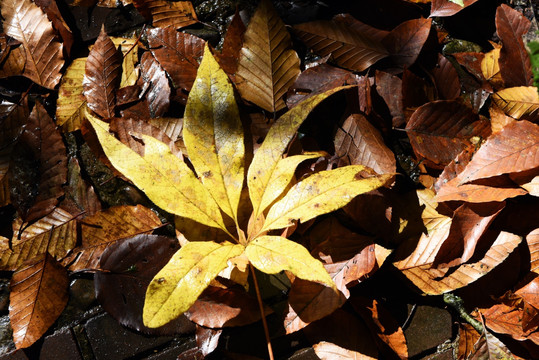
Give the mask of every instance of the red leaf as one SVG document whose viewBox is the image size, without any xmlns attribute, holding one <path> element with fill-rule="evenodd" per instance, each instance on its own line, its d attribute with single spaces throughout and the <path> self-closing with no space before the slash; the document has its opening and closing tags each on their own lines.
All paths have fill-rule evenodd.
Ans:
<svg viewBox="0 0 539 360">
<path fill-rule="evenodd" d="M 239 10 L 238 7 L 227 29 L 226 35 L 225 35 L 221 52 L 217 55 L 218 61 L 222 69 L 229 75 L 234 75 L 237 69 L 239 57 L 243 42 L 243 36 L 246 30 L 246 28 L 239 14 Z"/>
<path fill-rule="evenodd" d="M 87 59 L 85 69 L 85 73 L 83 81 L 83 94 L 86 98 L 88 107 L 103 118 L 111 118 L 115 116 L 116 96 L 116 91 L 119 86 L 121 78 L 122 55 L 120 51 L 116 49 L 115 45 L 106 33 L 103 27 L 98 38 Z"/>
<path fill-rule="evenodd" d="M 506 87 L 529 86 L 533 86 L 533 75 L 531 69 L 530 59 L 523 42 L 522 37 L 529 30 L 531 23 L 519 12 L 504 4 L 497 8 L 496 17 L 496 26 L 498 35 L 503 45 L 500 54 L 499 62 L 501 75 Z"/>
<path fill-rule="evenodd" d="M 453 100 L 451 101 L 441 100 L 428 103 L 418 108 L 411 117 L 406 127 L 410 141 L 415 153 L 420 157 L 428 160 L 436 166 L 444 166 L 448 164 L 465 148 L 472 145 L 471 139 L 475 136 L 479 136 L 485 138 L 490 134 L 490 124 L 486 119 L 482 119 L 469 108 L 458 101 Z"/>
<path fill-rule="evenodd" d="M 463 0 L 464 7 L 448 0 L 432 0 L 432 4 L 430 17 L 444 17 L 451 16 L 457 13 L 466 7 L 476 2 L 478 0 Z"/>
<path fill-rule="evenodd" d="M 438 53 L 438 63 L 433 70 L 433 74 L 439 98 L 445 100 L 452 100 L 458 98 L 461 90 L 459 78 L 457 71 L 448 59 L 442 55 Z"/>
<path fill-rule="evenodd" d="M 395 64 L 401 67 L 408 67 L 414 64 L 423 46 L 429 35 L 432 20 L 421 18 L 407 21 L 402 23 L 390 32 L 388 36 L 384 38 L 383 43 L 389 51 Z"/>
<path fill-rule="evenodd" d="M 392 123 L 394 127 L 399 127 L 405 123 L 402 89 L 402 81 L 399 77 L 377 70 L 375 78 L 376 90 L 386 103 L 392 117 Z"/>
</svg>

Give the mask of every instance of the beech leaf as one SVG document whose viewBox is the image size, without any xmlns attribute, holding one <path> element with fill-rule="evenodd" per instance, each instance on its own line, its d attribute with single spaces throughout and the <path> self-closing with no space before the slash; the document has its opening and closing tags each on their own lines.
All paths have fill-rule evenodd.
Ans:
<svg viewBox="0 0 539 360">
<path fill-rule="evenodd" d="M 60 71 L 64 64 L 63 53 L 63 45 L 56 38 L 52 24 L 42 10 L 30 0 L 4 0 L 1 4 L 1 11 L 4 19 L 3 23 L 3 27 L 6 34 L 21 42 L 26 59 L 23 75 L 27 77 L 36 83 L 48 89 L 54 89 L 59 82 L 62 75 Z"/>
<path fill-rule="evenodd" d="M 235 99 L 233 89 L 226 75 L 217 62 L 206 45 L 203 59 L 198 69 L 197 77 L 189 94 L 184 116 L 183 138 L 190 160 L 205 187 L 211 190 L 211 194 L 222 210 L 233 219 L 237 221 L 237 214 L 244 177 L 244 146 L 243 129 Z"/>
<path fill-rule="evenodd" d="M 284 270 L 289 271 L 299 278 L 310 281 L 321 283 L 335 290 L 336 292 L 335 284 L 320 261 L 312 257 L 304 246 L 280 236 L 270 236 L 266 235 L 258 237 L 250 242 L 245 249 L 245 254 L 253 266 L 264 273 L 271 274 L 276 274 Z"/>
<path fill-rule="evenodd" d="M 64 132 L 70 132 L 80 129 L 81 123 L 84 118 L 84 112 L 87 102 L 83 94 L 83 79 L 85 75 L 85 66 L 87 58 L 76 58 L 66 70 L 59 87 L 56 114 L 56 122 L 58 126 L 61 126 Z"/>
<path fill-rule="evenodd" d="M 103 26 L 98 38 L 86 60 L 85 73 L 83 80 L 83 93 L 88 103 L 88 107 L 101 117 L 106 118 L 111 118 L 115 116 L 116 98 L 116 91 L 120 85 L 122 70 L 122 57 L 121 52 L 117 50 L 113 42 L 107 35 Z"/>
<path fill-rule="evenodd" d="M 174 1 L 152 0 L 133 0 L 133 3 L 139 12 L 152 21 L 152 25 L 156 28 L 165 28 L 170 26 L 175 29 L 179 29 L 196 23 L 198 22 L 197 17 L 192 4 L 191 1 Z"/>
<path fill-rule="evenodd" d="M 296 53 L 291 47 L 291 40 L 288 31 L 269 0 L 262 0 L 251 20 L 244 35 L 243 47 L 240 52 L 236 77 L 236 83 L 239 91 L 243 98 L 271 112 L 277 112 L 286 106 L 282 98 L 300 72 L 300 60 Z"/>
<path fill-rule="evenodd" d="M 114 167 L 141 189 L 156 205 L 169 212 L 180 216 L 184 216 L 212 227 L 225 228 L 219 209 L 209 192 L 196 177 L 186 164 L 172 153 L 167 145 L 152 137 L 145 135 L 140 135 L 145 145 L 145 154 L 141 156 L 118 140 L 108 132 L 109 128 L 108 124 L 87 113 L 86 116 L 92 125 L 107 157 Z"/>
<path fill-rule="evenodd" d="M 149 111 L 152 118 L 162 117 L 168 110 L 170 102 L 171 89 L 169 83 L 166 73 L 150 52 L 146 52 L 142 55 L 141 62 L 141 76 L 144 82 L 141 92 L 144 93 L 147 89 L 146 97 L 148 101 Z"/>
<path fill-rule="evenodd" d="M 305 222 L 318 216 L 338 209 L 346 205 L 357 195 L 368 192 L 390 183 L 394 176 L 390 174 L 374 176 L 369 168 L 359 165 L 352 165 L 345 167 L 316 173 L 297 183 L 288 191 L 286 195 L 272 206 L 269 211 L 261 231 L 284 228 L 292 225 L 295 219 Z M 369 177 L 363 178 L 362 173 Z"/>
<path fill-rule="evenodd" d="M 388 49 L 395 64 L 401 67 L 408 67 L 414 64 L 429 34 L 432 21 L 433 20 L 421 18 L 407 21 L 399 25 L 394 29 L 383 39 L 383 43 Z"/>
<path fill-rule="evenodd" d="M 537 88 L 534 86 L 521 86 L 519 87 L 505 88 L 492 95 L 493 102 L 508 115 L 516 119 L 519 119 L 523 117 L 530 117 L 535 119 L 539 116 L 538 112 L 539 106 L 539 96 Z"/>
<path fill-rule="evenodd" d="M 430 17 L 444 17 L 451 16 L 457 13 L 466 7 L 476 2 L 478 0 L 432 0 L 431 12 Z"/>
<path fill-rule="evenodd" d="M 13 332 L 13 339 L 18 349 L 27 348 L 38 340 L 56 320 L 62 312 L 68 301 L 68 295 L 69 279 L 66 270 L 57 263 L 55 259 L 46 253 L 29 264 L 21 268 L 14 273 L 10 284 L 10 300 L 9 315 Z"/>
<path fill-rule="evenodd" d="M 230 243 L 219 244 L 212 242 L 189 242 L 174 254 L 170 260 L 155 276 L 148 287 L 143 313 L 143 321 L 145 326 L 152 327 L 162 326 L 176 318 L 189 309 L 212 280 L 224 269 L 228 266 L 228 260 L 241 254 L 244 250 L 243 246 Z"/>
</svg>

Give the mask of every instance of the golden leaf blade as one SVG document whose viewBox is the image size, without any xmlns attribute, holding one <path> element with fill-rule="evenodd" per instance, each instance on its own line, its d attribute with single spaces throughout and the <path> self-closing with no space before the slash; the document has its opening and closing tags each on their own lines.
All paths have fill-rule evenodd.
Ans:
<svg viewBox="0 0 539 360">
<path fill-rule="evenodd" d="M 244 246 L 230 243 L 219 244 L 212 242 L 189 242 L 175 253 L 165 267 L 159 271 L 150 284 L 147 289 L 143 313 L 143 320 L 145 325 L 153 328 L 161 326 L 178 317 L 192 306 L 202 292 L 219 273 L 228 266 L 228 260 L 241 254 L 244 250 Z"/>
<path fill-rule="evenodd" d="M 247 174 L 247 181 L 249 190 L 249 194 L 253 207 L 255 217 L 261 214 L 263 210 L 260 205 L 265 192 L 266 192 L 273 174 L 285 150 L 300 126 L 307 116 L 318 104 L 331 95 L 350 86 L 344 86 L 335 88 L 318 95 L 310 97 L 293 108 L 280 117 L 270 129 L 264 141 L 255 154 Z"/>
<path fill-rule="evenodd" d="M 492 95 L 492 98 L 495 104 L 500 108 L 508 115 L 516 119 L 519 119 L 525 116 L 537 117 L 537 112 L 539 108 L 539 96 L 537 88 L 534 86 L 522 86 L 518 87 L 505 88 Z"/>
<path fill-rule="evenodd" d="M 262 236 L 255 239 L 248 244 L 245 249 L 245 254 L 253 266 L 264 273 L 271 274 L 276 274 L 284 270 L 289 271 L 299 278 L 310 281 L 321 283 L 336 290 L 335 284 L 321 262 L 311 256 L 307 249 L 301 245 L 297 243 L 280 236 Z"/>
<path fill-rule="evenodd" d="M 23 267 L 14 273 L 10 285 L 11 289 L 10 296 L 9 316 L 13 330 L 13 337 L 15 344 L 18 349 L 29 347 L 41 337 L 56 320 L 66 306 L 68 299 L 69 278 L 66 270 L 57 263 L 50 255 L 46 254 L 30 264 Z"/>
<path fill-rule="evenodd" d="M 465 286 L 477 280 L 485 275 L 502 262 L 515 250 L 522 240 L 520 236 L 506 232 L 501 232 L 483 258 L 477 262 L 464 264 L 456 268 L 450 275 L 444 276 L 447 269 L 441 269 L 431 268 L 431 264 L 427 264 L 403 270 L 402 273 L 420 289 L 426 294 L 431 295 L 439 295 Z"/>
<path fill-rule="evenodd" d="M 503 84 L 503 80 L 501 76 L 499 64 L 499 60 L 501 48 L 501 47 L 496 47 L 492 50 L 485 54 L 485 56 L 481 62 L 481 71 L 485 79 L 489 81 L 493 86 L 497 87 L 501 87 Z"/>
<path fill-rule="evenodd" d="M 6 34 L 21 42 L 26 56 L 26 63 L 23 74 L 36 83 L 48 89 L 54 89 L 59 82 L 62 75 L 60 71 L 64 64 L 63 51 L 63 44 L 56 39 L 54 30 L 51 22 L 40 8 L 30 0 L 5 0 L 1 2 L 1 11 L 4 18 L 3 25 Z"/>
<path fill-rule="evenodd" d="M 292 180 L 297 166 L 303 161 L 324 156 L 326 152 L 310 152 L 299 155 L 296 155 L 284 158 L 278 162 L 274 172 L 272 172 L 268 185 L 262 197 L 260 205 L 260 211 L 264 211 L 267 207 L 282 195 Z"/>
<path fill-rule="evenodd" d="M 294 220 L 306 221 L 338 209 L 346 205 L 357 195 L 371 191 L 387 184 L 393 179 L 394 174 L 388 174 L 361 178 L 362 172 L 372 175 L 372 170 L 361 165 L 353 165 L 332 170 L 318 172 L 293 186 L 284 197 L 273 205 L 269 211 L 261 231 L 265 231 L 283 228 L 293 225 Z"/>
<path fill-rule="evenodd" d="M 243 129 L 238 110 L 234 97 L 234 92 L 227 76 L 214 58 L 206 43 L 203 59 L 198 69 L 197 76 L 189 95 L 184 116 L 183 138 L 190 159 L 205 187 L 211 190 L 211 194 L 224 212 L 237 221 L 237 214 L 244 177 L 244 157 L 245 153 Z"/>
<path fill-rule="evenodd" d="M 236 77 L 237 88 L 243 98 L 271 112 L 278 111 L 286 107 L 282 97 L 293 83 L 300 72 L 300 61 L 298 56 L 291 46 L 291 38 L 285 26 L 269 0 L 262 0 L 250 22 L 244 35 L 244 40 L 240 55 Z"/>
<path fill-rule="evenodd" d="M 225 230 L 225 226 L 217 205 L 209 193 L 182 160 L 175 156 L 167 145 L 151 137 L 144 135 L 140 136 L 145 144 L 145 153 L 142 157 L 118 140 L 108 132 L 109 128 L 107 124 L 87 112 L 86 116 L 92 125 L 107 157 L 114 167 L 128 178 L 138 187 L 158 206 L 164 210 L 177 215 L 186 217 L 212 227 L 217 227 Z"/>
<path fill-rule="evenodd" d="M 110 37 L 116 48 L 117 48 L 121 51 L 123 56 L 122 67 L 122 71 L 120 83 L 120 88 L 135 85 L 138 79 L 139 75 L 139 68 L 135 66 L 138 62 L 138 51 L 137 38 Z"/>
<path fill-rule="evenodd" d="M 83 94 L 83 87 L 82 83 L 85 72 L 86 57 L 74 59 L 67 69 L 61 81 L 59 89 L 56 112 L 56 122 L 58 126 L 61 126 L 64 132 L 70 132 L 80 129 L 81 123 L 84 116 L 84 110 L 86 106 L 86 99 Z"/>
</svg>

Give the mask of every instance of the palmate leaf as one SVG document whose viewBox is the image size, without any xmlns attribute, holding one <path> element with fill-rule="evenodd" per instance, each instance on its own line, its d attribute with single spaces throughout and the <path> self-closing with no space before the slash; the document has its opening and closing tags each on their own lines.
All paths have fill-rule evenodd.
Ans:
<svg viewBox="0 0 539 360">
<path fill-rule="evenodd" d="M 146 326 L 151 327 L 161 326 L 176 318 L 191 307 L 203 291 L 220 272 L 228 266 L 228 260 L 241 254 L 244 250 L 243 245 L 228 243 L 219 244 L 212 242 L 190 242 L 175 253 L 167 264 L 154 278 L 148 287 L 143 313 L 143 321 Z"/>
<path fill-rule="evenodd" d="M 63 46 L 55 37 L 55 33 L 52 24 L 42 10 L 30 0 L 5 0 L 1 2 L 1 11 L 4 19 L 3 24 L 4 30 L 6 34 L 21 42 L 26 58 L 26 63 L 24 69 L 23 75 L 45 88 L 52 89 L 57 85 L 61 77 L 60 71 L 64 64 L 62 52 Z"/>
<path fill-rule="evenodd" d="M 254 267 L 263 272 L 269 274 L 276 274 L 284 270 L 289 271 L 299 278 L 302 279 L 321 283 L 336 290 L 335 284 L 321 262 L 310 255 L 306 248 L 299 244 L 280 236 L 266 236 L 257 237 L 246 246 L 245 251 L 246 256 Z"/>
<path fill-rule="evenodd" d="M 359 194 L 365 193 L 388 184 L 393 178 L 393 174 L 373 176 L 372 170 L 360 165 L 353 165 L 332 170 L 315 173 L 292 187 L 285 196 L 270 208 L 261 231 L 267 231 L 291 226 L 296 219 L 304 222 L 343 207 Z M 365 179 L 363 175 L 370 176 Z"/>
<path fill-rule="evenodd" d="M 350 88 L 346 86 L 332 89 L 318 95 L 309 98 L 299 104 L 280 117 L 270 129 L 264 141 L 255 154 L 248 171 L 247 178 L 250 198 L 253 206 L 255 217 L 258 217 L 265 209 L 261 204 L 264 197 L 265 203 L 269 204 L 276 199 L 265 194 L 268 190 L 274 172 L 276 171 L 278 163 L 282 160 L 282 156 L 288 145 L 307 116 L 318 104 L 331 95 L 343 89 Z"/>
<path fill-rule="evenodd" d="M 141 156 L 118 140 L 108 132 L 109 128 L 108 124 L 88 113 L 85 115 L 92 125 L 107 157 L 114 167 L 141 189 L 154 203 L 166 211 L 177 215 L 186 217 L 212 227 L 217 227 L 225 230 L 225 226 L 217 205 L 207 190 L 182 160 L 172 154 L 168 146 L 156 139 L 146 135 L 139 135 L 145 144 L 144 150 L 145 154 Z"/>
<path fill-rule="evenodd" d="M 197 77 L 189 94 L 184 116 L 183 138 L 190 160 L 206 188 L 211 189 L 211 194 L 223 211 L 233 219 L 237 221 L 237 214 L 244 177 L 244 145 L 243 128 L 234 96 L 234 92 L 226 74 L 221 70 L 206 44 L 203 59 L 198 70 Z"/>
</svg>

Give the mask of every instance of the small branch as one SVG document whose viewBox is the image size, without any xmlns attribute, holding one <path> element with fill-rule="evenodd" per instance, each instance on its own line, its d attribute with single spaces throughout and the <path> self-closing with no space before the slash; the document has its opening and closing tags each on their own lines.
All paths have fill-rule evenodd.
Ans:
<svg viewBox="0 0 539 360">
<path fill-rule="evenodd" d="M 249 266 L 253 279 L 254 285 L 256 292 L 258 302 L 262 321 L 266 339 L 269 357 L 270 360 L 274 360 L 271 342 L 268 328 L 265 316 L 264 306 L 262 300 L 256 275 L 254 268 L 250 263 Z"/>
<path fill-rule="evenodd" d="M 465 311 L 463 299 L 451 293 L 446 293 L 442 296 L 445 303 L 453 308 L 457 311 L 461 318 L 468 322 L 479 334 L 483 334 L 484 330 L 483 325 Z"/>
</svg>

